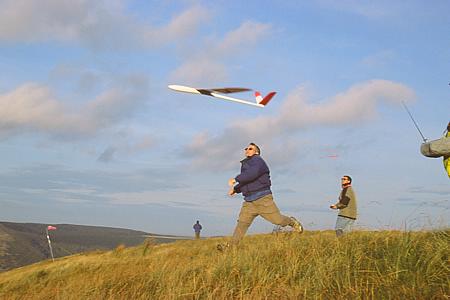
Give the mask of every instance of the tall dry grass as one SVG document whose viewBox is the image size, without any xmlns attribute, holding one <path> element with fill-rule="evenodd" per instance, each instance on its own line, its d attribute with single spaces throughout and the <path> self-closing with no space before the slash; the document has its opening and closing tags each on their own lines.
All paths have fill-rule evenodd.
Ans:
<svg viewBox="0 0 450 300">
<path fill-rule="evenodd" d="M 239 248 L 222 252 L 216 251 L 216 245 L 224 239 L 211 239 L 196 241 L 182 241 L 171 244 L 155 245 L 151 240 L 138 247 L 128 248 L 121 246 L 110 252 L 95 252 L 59 259 L 52 263 L 48 261 L 0 274 L 0 299 L 7 299 L 450 299 L 450 269 L 449 260 L 450 230 L 431 232 L 354 232 L 340 239 L 335 237 L 333 232 L 308 232 L 303 235 L 287 234 L 247 236 Z"/>
</svg>

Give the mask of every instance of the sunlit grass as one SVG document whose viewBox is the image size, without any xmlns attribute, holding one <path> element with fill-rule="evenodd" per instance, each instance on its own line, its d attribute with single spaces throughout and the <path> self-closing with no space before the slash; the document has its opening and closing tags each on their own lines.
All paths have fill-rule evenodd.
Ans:
<svg viewBox="0 0 450 300">
<path fill-rule="evenodd" d="M 223 252 L 216 251 L 216 245 L 224 239 L 211 239 L 196 241 L 182 241 L 171 244 L 157 245 L 150 240 L 138 247 L 128 248 L 121 246 L 112 251 L 87 253 L 40 263 L 0 274 L 0 299 L 7 299 L 448 299 L 450 292 L 450 265 L 449 260 L 450 230 L 431 232 L 354 232 L 340 239 L 335 237 L 333 232 L 307 232 L 303 235 L 288 233 L 273 235 L 258 235 L 246 237 L 240 247 Z"/>
</svg>

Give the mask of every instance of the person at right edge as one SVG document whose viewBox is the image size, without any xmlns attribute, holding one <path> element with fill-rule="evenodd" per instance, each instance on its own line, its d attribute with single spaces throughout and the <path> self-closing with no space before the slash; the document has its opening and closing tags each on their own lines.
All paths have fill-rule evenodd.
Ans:
<svg viewBox="0 0 450 300">
<path fill-rule="evenodd" d="M 341 183 L 342 189 L 340 194 L 338 203 L 334 204 L 329 207 L 332 209 L 338 209 L 339 211 L 335 226 L 336 236 L 339 237 L 346 233 L 350 232 L 355 221 L 357 217 L 357 199 L 352 187 L 352 177 L 346 175 L 341 178 Z"/>
<path fill-rule="evenodd" d="M 445 170 L 446 170 L 447 174 L 449 177 L 450 179 L 450 156 L 444 156 L 443 158 L 443 162 Z M 450 138 L 450 121 L 447 126 L 446 132 L 445 130 L 444 132 L 444 137 L 449 138 Z"/>
</svg>

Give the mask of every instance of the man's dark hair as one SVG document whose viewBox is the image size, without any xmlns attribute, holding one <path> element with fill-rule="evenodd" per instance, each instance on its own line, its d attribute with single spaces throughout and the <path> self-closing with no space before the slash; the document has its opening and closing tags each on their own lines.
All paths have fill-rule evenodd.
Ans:
<svg viewBox="0 0 450 300">
<path fill-rule="evenodd" d="M 259 154 L 260 156 L 261 152 L 259 146 L 252 142 L 248 144 L 251 145 L 255 147 L 256 149 L 257 154 Z"/>
<path fill-rule="evenodd" d="M 349 181 L 351 185 L 352 182 L 352 178 L 348 175 L 344 175 L 343 177 L 347 178 Z"/>
</svg>

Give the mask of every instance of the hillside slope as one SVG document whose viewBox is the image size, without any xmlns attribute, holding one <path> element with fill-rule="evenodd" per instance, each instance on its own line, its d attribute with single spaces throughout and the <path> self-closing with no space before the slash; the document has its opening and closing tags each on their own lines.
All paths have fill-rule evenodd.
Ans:
<svg viewBox="0 0 450 300">
<path fill-rule="evenodd" d="M 54 256 L 55 258 L 70 255 L 81 252 L 99 249 L 113 249 L 121 244 L 128 246 L 133 246 L 142 243 L 145 239 L 146 232 L 125 229 L 94 226 L 88 226 L 65 224 L 55 224 L 57 230 L 50 232 Z M 0 222 L 0 271 L 4 271 L 10 269 L 26 265 L 50 258 L 50 254 L 45 232 L 47 225 L 35 223 L 24 223 Z M 156 239 L 156 242 L 170 242 L 170 239 Z"/>
<path fill-rule="evenodd" d="M 0 298 L 9 299 L 446 299 L 450 296 L 449 277 L 450 230 L 435 232 L 356 232 L 339 239 L 331 232 L 307 232 L 302 235 L 287 233 L 275 235 L 260 235 L 246 237 L 240 247 L 219 251 L 215 247 L 224 239 L 211 239 L 196 241 L 181 241 L 170 244 L 157 245 L 149 241 L 139 246 L 130 248 L 119 247 L 112 251 L 86 253 L 44 262 L 0 274 Z"/>
</svg>

